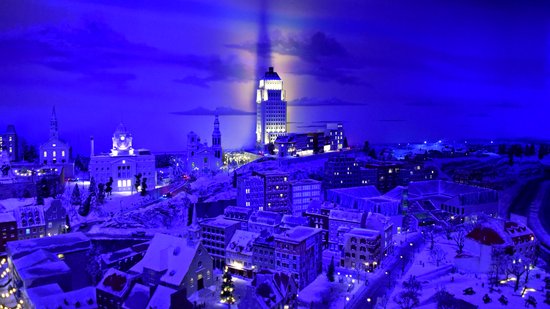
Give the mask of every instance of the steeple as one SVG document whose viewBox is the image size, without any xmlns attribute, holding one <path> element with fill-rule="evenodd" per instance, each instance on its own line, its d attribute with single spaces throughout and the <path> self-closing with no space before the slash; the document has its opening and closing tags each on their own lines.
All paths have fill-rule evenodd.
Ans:
<svg viewBox="0 0 550 309">
<path fill-rule="evenodd" d="M 200 243 L 201 233 L 201 228 L 199 224 L 198 224 L 196 212 L 196 204 L 193 204 L 192 222 L 190 223 L 192 224 L 187 227 L 188 235 L 187 244 L 190 246 L 195 246 L 199 241 Z"/>
<path fill-rule="evenodd" d="M 214 130 L 212 134 L 212 147 L 215 151 L 215 157 L 217 158 L 221 158 L 221 133 L 219 127 L 219 120 L 218 115 L 215 115 L 214 128 Z"/>
<path fill-rule="evenodd" d="M 55 110 L 55 106 L 53 106 L 50 121 L 50 140 L 57 140 L 58 138 L 58 127 L 56 114 Z"/>
</svg>

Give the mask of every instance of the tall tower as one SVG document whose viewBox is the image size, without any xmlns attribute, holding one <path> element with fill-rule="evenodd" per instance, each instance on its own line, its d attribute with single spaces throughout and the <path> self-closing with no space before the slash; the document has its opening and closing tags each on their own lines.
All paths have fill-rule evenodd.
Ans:
<svg viewBox="0 0 550 309">
<path fill-rule="evenodd" d="M 212 148 L 214 151 L 215 158 L 220 159 L 221 159 L 222 154 L 221 139 L 221 133 L 219 127 L 219 122 L 218 115 L 215 116 L 214 126 L 214 130 L 212 134 Z"/>
<path fill-rule="evenodd" d="M 187 244 L 190 246 L 194 246 L 201 241 L 201 228 L 199 224 L 198 224 L 196 212 L 196 204 L 193 204 L 192 222 L 191 223 L 187 228 Z"/>
<path fill-rule="evenodd" d="M 112 156 L 125 155 L 134 155 L 134 150 L 132 144 L 132 135 L 128 131 L 122 122 L 121 122 L 115 131 L 112 138 L 113 146 L 111 153 Z"/>
<path fill-rule="evenodd" d="M 53 106 L 50 121 L 50 132 L 49 136 L 50 140 L 58 140 L 58 126 L 56 114 L 55 110 L 55 106 Z"/>
<path fill-rule="evenodd" d="M 256 134 L 256 141 L 259 148 L 263 148 L 264 145 L 274 142 L 277 137 L 283 135 L 287 135 L 287 109 L 286 94 L 283 86 L 283 82 L 277 73 L 275 72 L 273 67 L 269 67 L 269 71 L 265 73 L 264 78 L 259 80 L 259 85 L 256 96 L 257 109 Z"/>
</svg>

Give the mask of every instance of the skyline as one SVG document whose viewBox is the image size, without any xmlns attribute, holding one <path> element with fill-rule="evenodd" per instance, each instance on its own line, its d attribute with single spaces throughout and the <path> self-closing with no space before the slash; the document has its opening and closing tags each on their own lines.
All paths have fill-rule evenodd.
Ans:
<svg viewBox="0 0 550 309">
<path fill-rule="evenodd" d="M 550 127 L 541 110 L 549 99 L 550 73 L 550 21 L 544 13 L 548 3 L 492 3 L 423 1 L 413 4 L 346 3 L 339 7 L 326 2 L 281 2 L 262 11 L 261 3 L 239 1 L 231 5 L 212 2 L 191 2 L 169 1 L 159 5 L 141 1 L 131 6 L 122 1 L 53 1 L 37 3 L 30 1 L 5 1 L 0 6 L 0 90 L 2 96 L 0 130 L 13 123 L 19 135 L 30 144 L 39 145 L 47 140 L 49 118 L 52 106 L 56 106 L 61 138 L 71 145 L 76 153 L 89 154 L 89 136 L 94 136 L 97 152 L 107 152 L 115 128 L 122 119 L 135 138 L 136 147 L 162 152 L 184 149 L 188 131 L 194 131 L 207 141 L 211 134 L 214 110 L 218 108 L 224 148 L 235 149 L 251 144 L 254 137 L 254 93 L 259 72 L 265 72 L 270 63 L 283 79 L 289 100 L 290 132 L 317 129 L 326 121 L 343 121 L 351 145 L 361 145 L 365 139 L 374 143 L 473 138 L 496 139 L 534 138 L 547 140 Z M 259 40 L 268 36 L 269 61 L 261 61 L 262 50 L 256 51 Z M 263 19 L 268 28 L 260 31 Z"/>
</svg>

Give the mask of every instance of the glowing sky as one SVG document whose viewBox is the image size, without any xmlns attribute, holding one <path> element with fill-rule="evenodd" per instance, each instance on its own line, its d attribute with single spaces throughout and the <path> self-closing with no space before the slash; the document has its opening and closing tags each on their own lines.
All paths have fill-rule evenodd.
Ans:
<svg viewBox="0 0 550 309">
<path fill-rule="evenodd" d="M 19 134 L 30 143 L 38 144 L 46 140 L 51 106 L 56 105 L 61 137 L 69 142 L 77 153 L 88 153 L 89 135 L 96 137 L 96 151 L 109 151 L 111 134 L 121 119 L 133 133 L 135 147 L 162 151 L 183 150 L 188 130 L 193 130 L 209 141 L 212 129 L 213 111 L 219 108 L 224 148 L 239 148 L 253 143 L 255 74 L 270 62 L 257 57 L 258 40 L 269 39 L 272 63 L 286 85 L 292 131 L 318 130 L 327 121 L 343 121 L 351 144 L 361 144 L 366 138 L 377 143 L 428 139 L 549 137 L 550 41 L 550 3 L 541 1 L 349 1 L 311 1 L 277 0 L 263 7 L 261 1 L 130 1 L 118 0 L 46 1 L 4 0 L 0 3 L 0 130 L 13 123 Z M 266 32 L 259 33 L 262 11 L 267 23 Z"/>
</svg>

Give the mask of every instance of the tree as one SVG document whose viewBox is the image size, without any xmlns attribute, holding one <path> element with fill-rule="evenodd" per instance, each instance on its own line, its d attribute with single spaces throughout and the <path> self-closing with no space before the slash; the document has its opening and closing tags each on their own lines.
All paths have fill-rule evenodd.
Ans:
<svg viewBox="0 0 550 309">
<path fill-rule="evenodd" d="M 525 273 L 526 273 L 530 265 L 530 260 L 517 254 L 515 254 L 512 258 L 512 263 L 509 263 L 506 272 L 507 270 L 507 275 L 512 275 L 516 277 L 514 288 L 514 291 L 518 291 L 521 278 L 521 276 Z"/>
<path fill-rule="evenodd" d="M 139 187 L 141 186 L 141 182 L 142 174 L 140 173 L 136 175 L 135 176 L 135 181 L 134 186 L 136 190 L 136 192 L 139 192 Z"/>
<path fill-rule="evenodd" d="M 378 159 L 377 158 L 376 150 L 373 148 L 372 147 L 369 151 L 368 156 L 374 159 Z"/>
<path fill-rule="evenodd" d="M 221 302 L 230 305 L 236 302 L 233 294 L 234 286 L 234 285 L 231 274 L 227 271 L 225 271 L 222 278 L 221 292 L 220 294 Z"/>
<path fill-rule="evenodd" d="M 96 182 L 94 177 L 91 177 L 89 186 L 88 191 L 89 189 L 89 194 L 93 196 L 97 196 L 97 187 Z"/>
<path fill-rule="evenodd" d="M 113 179 L 114 178 L 110 177 L 108 182 L 106 183 L 105 192 L 107 196 L 111 196 L 112 190 Z"/>
<path fill-rule="evenodd" d="M 105 195 L 105 184 L 101 183 L 100 182 L 97 186 L 98 190 L 97 196 L 97 200 L 98 204 L 102 205 L 104 203 Z"/>
<path fill-rule="evenodd" d="M 143 178 L 141 185 L 141 196 L 145 196 L 147 193 L 147 178 Z"/>
<path fill-rule="evenodd" d="M 430 258 L 432 261 L 432 262 L 436 264 L 436 267 L 439 267 L 440 263 L 444 261 L 446 256 L 446 252 L 438 245 L 437 244 L 430 252 Z"/>
<path fill-rule="evenodd" d="M 91 249 L 88 251 L 87 256 L 86 271 L 89 275 L 92 281 L 92 285 L 96 285 L 102 278 L 104 274 L 101 268 L 101 263 L 100 259 L 102 252 L 103 254 L 101 247 L 98 245 L 93 245 Z"/>
<path fill-rule="evenodd" d="M 393 300 L 403 309 L 410 309 L 419 304 L 419 298 L 421 294 L 422 287 L 420 282 L 413 276 L 410 276 L 408 280 L 403 282 L 403 291 L 398 294 Z"/>
<path fill-rule="evenodd" d="M 370 145 L 369 141 L 365 141 L 363 146 L 362 150 L 365 155 L 368 155 L 370 151 Z"/>
<path fill-rule="evenodd" d="M 457 250 L 457 254 L 461 254 L 463 251 L 465 238 L 466 236 L 466 231 L 464 228 L 460 228 L 453 234 L 452 238 L 458 248 Z"/>
<path fill-rule="evenodd" d="M 2 165 L 0 169 L 2 173 L 2 176 L 7 176 L 9 171 L 12 168 L 9 165 L 5 164 L 3 165 Z"/>
<path fill-rule="evenodd" d="M 334 255 L 331 259 L 331 261 L 328 267 L 327 273 L 327 277 L 330 282 L 334 282 L 335 278 L 334 277 L 335 268 L 334 259 Z"/>
<path fill-rule="evenodd" d="M 67 233 L 71 232 L 71 228 L 69 215 L 67 214 L 65 218 L 65 223 L 66 227 L 65 229 L 65 233 Z"/>
<path fill-rule="evenodd" d="M 269 143 L 267 146 L 268 152 L 270 155 L 274 155 L 275 153 L 275 145 L 273 143 Z"/>
<path fill-rule="evenodd" d="M 78 184 L 77 183 L 73 189 L 70 201 L 70 204 L 74 206 L 79 206 L 82 204 L 82 200 L 81 195 Z"/>
<path fill-rule="evenodd" d="M 84 202 L 82 206 L 80 206 L 78 211 L 79 215 L 83 216 L 87 216 L 89 213 L 91 208 L 92 200 L 93 195 L 89 195 Z"/>
<path fill-rule="evenodd" d="M 37 204 L 40 205 L 44 205 L 44 198 L 48 197 L 50 192 L 48 181 L 43 176 L 37 184 Z"/>
<path fill-rule="evenodd" d="M 433 250 L 435 242 L 435 239 L 440 231 L 440 229 L 439 227 L 434 225 L 429 225 L 431 226 L 427 226 L 422 232 L 422 235 L 426 241 L 429 241 L 430 245 L 429 249 L 432 250 Z"/>
<path fill-rule="evenodd" d="M 344 136 L 343 143 L 343 148 L 345 149 L 349 147 L 348 141 L 346 136 L 345 138 Z"/>
</svg>

